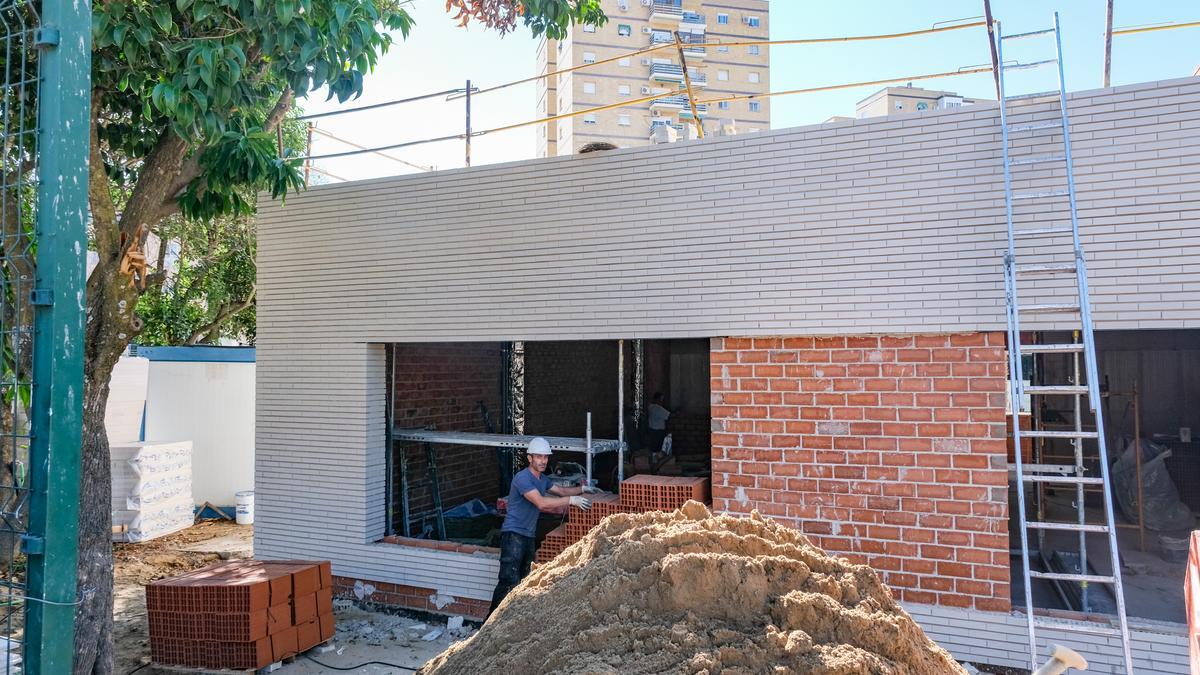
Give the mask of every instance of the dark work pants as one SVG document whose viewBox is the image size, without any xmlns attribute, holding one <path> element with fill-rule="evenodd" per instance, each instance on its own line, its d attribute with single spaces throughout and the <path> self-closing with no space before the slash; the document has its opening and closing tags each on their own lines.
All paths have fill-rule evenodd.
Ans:
<svg viewBox="0 0 1200 675">
<path fill-rule="evenodd" d="M 524 536 L 513 532 L 501 532 L 500 544 L 501 556 L 498 582 L 493 594 L 491 605 L 489 609 L 489 616 L 516 585 L 529 573 L 536 554 L 536 538 Z"/>
</svg>

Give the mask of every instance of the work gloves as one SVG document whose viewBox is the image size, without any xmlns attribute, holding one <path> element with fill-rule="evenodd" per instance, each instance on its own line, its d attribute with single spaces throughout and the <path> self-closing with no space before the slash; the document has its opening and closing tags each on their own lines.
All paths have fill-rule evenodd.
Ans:
<svg viewBox="0 0 1200 675">
<path fill-rule="evenodd" d="M 569 502 L 571 506 L 575 506 L 585 511 L 591 508 L 591 501 L 583 496 L 569 496 Z"/>
<path fill-rule="evenodd" d="M 601 492 L 601 490 L 594 486 L 585 484 L 581 486 L 583 493 L 588 494 L 595 494 Z"/>
</svg>

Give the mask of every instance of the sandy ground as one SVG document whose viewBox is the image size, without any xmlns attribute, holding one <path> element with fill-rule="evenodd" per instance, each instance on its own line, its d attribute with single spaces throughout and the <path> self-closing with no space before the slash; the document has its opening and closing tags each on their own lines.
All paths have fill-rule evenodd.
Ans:
<svg viewBox="0 0 1200 675">
<path fill-rule="evenodd" d="M 173 535 L 142 544 L 117 544 L 114 549 L 115 577 L 114 606 L 116 653 L 115 672 L 122 675 L 148 662 L 150 652 L 144 589 L 146 583 L 201 567 L 223 558 L 252 556 L 252 527 L 214 521 L 202 523 Z M 335 601 L 337 632 L 329 651 L 312 650 L 308 655 L 325 664 L 345 668 L 371 661 L 383 661 L 415 669 L 473 631 L 470 625 L 451 636 L 442 617 L 374 612 L 357 607 L 347 601 Z M 331 672 L 310 659 L 303 656 L 275 671 L 284 675 Z M 362 674 L 403 673 L 408 671 L 388 666 L 369 665 L 353 671 Z M 139 674 L 198 672 L 148 666 L 139 670 Z M 439 630 L 437 638 L 425 641 L 422 637 Z"/>
</svg>

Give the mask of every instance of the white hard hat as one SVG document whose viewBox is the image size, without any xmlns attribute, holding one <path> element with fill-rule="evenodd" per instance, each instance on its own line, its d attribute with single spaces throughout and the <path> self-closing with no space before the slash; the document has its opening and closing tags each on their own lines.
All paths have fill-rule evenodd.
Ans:
<svg viewBox="0 0 1200 675">
<path fill-rule="evenodd" d="M 543 437 L 534 437 L 528 444 L 527 453 L 535 455 L 551 455 L 552 451 L 549 443 Z"/>
</svg>

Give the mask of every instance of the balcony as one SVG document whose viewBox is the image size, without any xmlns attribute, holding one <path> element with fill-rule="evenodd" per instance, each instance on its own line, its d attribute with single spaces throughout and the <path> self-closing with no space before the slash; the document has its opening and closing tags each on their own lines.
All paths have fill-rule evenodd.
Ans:
<svg viewBox="0 0 1200 675">
<path fill-rule="evenodd" d="M 679 20 L 679 30 L 686 32 L 702 32 L 706 31 L 706 22 L 704 16 L 697 13 L 684 11 Z"/>
<path fill-rule="evenodd" d="M 679 119 L 691 119 L 692 116 L 691 109 L 688 99 L 685 95 L 675 95 L 653 100 L 650 104 L 650 110 L 677 112 Z M 704 118 L 707 112 L 707 105 L 703 104 L 696 105 L 699 117 Z"/>
<path fill-rule="evenodd" d="M 682 67 L 678 65 L 672 64 L 655 63 L 650 66 L 649 79 L 652 82 L 685 84 Z M 705 75 L 700 73 L 690 72 L 689 75 L 693 86 L 703 87 L 707 86 L 707 80 Z"/>
<path fill-rule="evenodd" d="M 677 27 L 683 14 L 683 12 L 680 2 L 672 0 L 655 0 L 651 6 L 650 21 L 651 26 L 672 29 Z"/>
<path fill-rule="evenodd" d="M 683 44 L 683 50 L 685 55 L 690 58 L 703 59 L 706 53 L 704 47 L 696 46 L 706 43 L 706 37 L 704 33 L 684 33 L 680 32 L 680 40 Z M 650 41 L 652 46 L 665 43 L 674 44 L 675 39 L 673 32 L 656 30 L 651 32 Z"/>
</svg>

